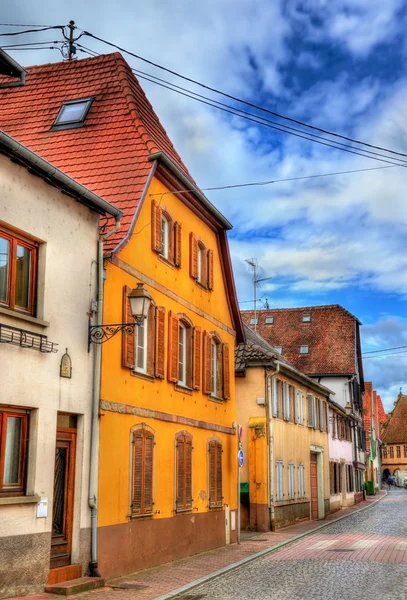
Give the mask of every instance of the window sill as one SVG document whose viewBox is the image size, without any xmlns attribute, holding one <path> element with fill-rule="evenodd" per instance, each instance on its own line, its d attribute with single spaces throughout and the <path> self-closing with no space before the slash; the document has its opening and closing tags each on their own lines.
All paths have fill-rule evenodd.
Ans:
<svg viewBox="0 0 407 600">
<path fill-rule="evenodd" d="M 210 505 L 208 506 L 209 510 L 223 510 L 223 504 L 219 505 Z"/>
<path fill-rule="evenodd" d="M 202 290 L 206 292 L 212 291 L 210 289 L 202 283 L 195 279 L 195 282 L 198 287 Z"/>
<path fill-rule="evenodd" d="M 153 518 L 154 514 L 155 513 L 146 513 L 144 514 L 130 514 L 129 516 L 130 520 L 145 519 L 149 519 Z"/>
<path fill-rule="evenodd" d="M 159 260 L 172 269 L 176 268 L 176 265 L 168 259 L 163 256 L 164 255 L 158 254 L 158 256 Z"/>
<path fill-rule="evenodd" d="M 28 504 L 35 504 L 42 500 L 40 496 L 35 495 L 33 496 L 18 496 L 0 497 L 0 505 L 7 505 Z"/>
<path fill-rule="evenodd" d="M 135 370 L 131 370 L 131 375 L 139 378 L 145 380 L 153 382 L 155 381 L 155 377 L 146 373 Z"/>
<path fill-rule="evenodd" d="M 207 395 L 208 399 L 209 400 L 216 403 L 223 404 L 224 400 L 222 398 L 215 396 L 211 394 Z"/>
<path fill-rule="evenodd" d="M 192 396 L 193 392 L 193 389 L 187 386 L 181 385 L 183 384 L 176 383 L 174 386 L 175 391 L 182 393 L 184 393 Z"/>
<path fill-rule="evenodd" d="M 193 512 L 193 508 L 191 507 L 189 508 L 179 509 L 175 509 L 175 514 L 186 513 L 191 513 Z"/>
<path fill-rule="evenodd" d="M 17 319 L 22 320 L 44 327 L 50 327 L 50 322 L 32 316 L 27 314 L 16 311 L 11 310 L 4 307 L 0 307 L 0 313 Z"/>
</svg>

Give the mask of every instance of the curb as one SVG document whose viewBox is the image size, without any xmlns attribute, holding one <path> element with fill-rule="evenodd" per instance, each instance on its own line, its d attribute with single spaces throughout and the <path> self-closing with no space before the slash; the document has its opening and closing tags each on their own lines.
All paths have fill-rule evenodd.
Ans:
<svg viewBox="0 0 407 600">
<path fill-rule="evenodd" d="M 370 508 L 385 498 L 389 494 L 386 492 L 383 496 L 371 502 L 367 505 L 342 516 L 338 517 L 320 525 L 309 531 L 299 534 L 288 540 L 283 541 L 260 551 L 229 565 L 173 590 L 163 595 L 154 598 L 154 600 L 170 600 L 200 585 L 208 582 L 235 569 L 245 565 L 257 559 L 262 557 L 298 540 L 314 533 L 332 524 L 347 518 L 352 515 L 363 511 Z"/>
</svg>

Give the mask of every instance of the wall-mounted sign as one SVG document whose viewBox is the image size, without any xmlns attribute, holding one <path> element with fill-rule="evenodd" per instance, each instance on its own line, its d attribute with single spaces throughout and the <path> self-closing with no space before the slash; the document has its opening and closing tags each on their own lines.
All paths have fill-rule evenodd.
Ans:
<svg viewBox="0 0 407 600">
<path fill-rule="evenodd" d="M 71 359 L 68 353 L 68 348 L 66 348 L 66 353 L 62 356 L 61 360 L 60 369 L 60 376 L 66 378 L 71 378 L 72 372 L 72 366 Z"/>
<path fill-rule="evenodd" d="M 46 497 L 41 497 L 41 499 L 37 504 L 36 518 L 46 518 L 48 514 L 48 498 Z"/>
</svg>

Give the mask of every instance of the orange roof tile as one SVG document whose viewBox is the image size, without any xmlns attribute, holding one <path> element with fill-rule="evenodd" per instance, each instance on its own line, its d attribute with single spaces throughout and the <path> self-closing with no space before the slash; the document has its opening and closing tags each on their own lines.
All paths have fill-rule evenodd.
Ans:
<svg viewBox="0 0 407 600">
<path fill-rule="evenodd" d="M 306 307 L 288 309 L 269 309 L 257 311 L 258 322 L 257 331 L 266 341 L 274 347 L 282 346 L 282 355 L 298 369 L 308 375 L 317 375 L 328 374 L 339 375 L 356 373 L 360 346 L 358 327 L 360 322 L 345 309 L 338 305 Z M 243 323 L 250 326 L 250 321 L 254 316 L 254 310 L 241 311 Z M 304 345 L 308 347 L 308 353 L 302 355 L 299 348 Z M 304 323 L 302 319 L 303 315 L 310 315 L 310 321 Z M 273 324 L 266 323 L 266 317 L 273 317 Z M 363 382 L 363 372 L 360 378 Z"/>
<path fill-rule="evenodd" d="M 25 86 L 0 90 L 0 128 L 41 156 L 54 164 L 73 178 L 122 210 L 124 214 L 120 231 L 106 242 L 106 250 L 112 250 L 126 235 L 152 165 L 148 158 L 150 153 L 163 151 L 187 177 L 193 181 L 160 122 L 130 67 L 118 52 L 94 58 L 28 67 Z M 82 127 L 50 131 L 63 102 L 93 96 L 93 102 Z"/>
<path fill-rule="evenodd" d="M 397 400 L 393 409 L 389 416 L 388 420 L 384 425 L 382 429 L 382 441 L 389 444 L 400 443 L 407 444 L 407 395 L 399 394 Z"/>
</svg>

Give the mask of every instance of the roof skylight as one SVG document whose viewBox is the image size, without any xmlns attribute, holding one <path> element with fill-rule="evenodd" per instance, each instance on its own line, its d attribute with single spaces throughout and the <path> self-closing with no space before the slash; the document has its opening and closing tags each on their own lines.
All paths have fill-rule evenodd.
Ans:
<svg viewBox="0 0 407 600">
<path fill-rule="evenodd" d="M 80 126 L 84 121 L 92 103 L 93 98 L 82 99 L 64 102 L 53 125 L 53 128 L 64 128 Z"/>
</svg>

